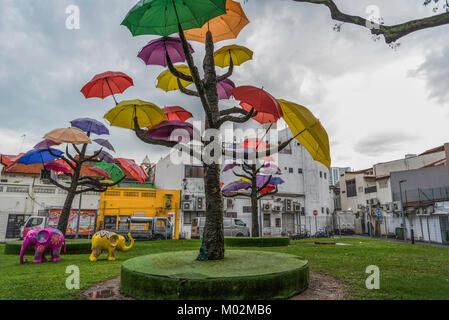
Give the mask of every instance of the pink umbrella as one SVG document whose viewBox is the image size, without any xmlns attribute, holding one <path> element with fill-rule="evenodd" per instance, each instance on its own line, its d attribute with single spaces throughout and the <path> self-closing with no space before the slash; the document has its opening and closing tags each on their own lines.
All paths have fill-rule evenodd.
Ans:
<svg viewBox="0 0 449 320">
<path fill-rule="evenodd" d="M 64 161 L 59 159 L 45 164 L 45 168 L 52 171 L 59 173 L 61 172 L 64 173 L 70 173 L 72 170 L 69 165 L 64 162 Z"/>
<path fill-rule="evenodd" d="M 231 97 L 231 93 L 228 92 L 236 87 L 234 83 L 229 79 L 225 79 L 217 84 L 217 87 L 219 100 L 225 99 L 229 99 Z"/>
<path fill-rule="evenodd" d="M 120 163 L 122 167 L 128 171 L 131 175 L 133 177 L 137 180 L 142 184 L 145 184 L 145 180 L 149 177 L 148 176 L 144 170 L 139 166 L 135 163 L 135 161 L 131 159 L 117 158 L 116 160 Z"/>
<path fill-rule="evenodd" d="M 162 37 L 151 41 L 139 52 L 138 57 L 144 61 L 146 65 L 159 65 L 167 68 L 166 52 L 168 54 L 172 63 L 183 62 L 186 60 L 182 45 L 182 44 L 179 38 L 169 37 Z M 190 53 L 194 52 L 193 48 L 188 44 Z"/>
<path fill-rule="evenodd" d="M 279 174 L 281 173 L 281 169 L 277 166 L 271 163 L 267 163 L 260 169 L 260 173 L 265 174 Z"/>
<path fill-rule="evenodd" d="M 111 179 L 111 177 L 107 171 L 101 168 L 97 167 L 90 167 L 89 170 L 94 172 L 101 176 L 102 176 L 108 179 Z"/>
<path fill-rule="evenodd" d="M 45 139 L 44 139 L 33 147 L 33 149 L 48 148 L 52 147 L 53 146 L 59 145 L 60 143 L 55 142 L 51 140 Z"/>
</svg>

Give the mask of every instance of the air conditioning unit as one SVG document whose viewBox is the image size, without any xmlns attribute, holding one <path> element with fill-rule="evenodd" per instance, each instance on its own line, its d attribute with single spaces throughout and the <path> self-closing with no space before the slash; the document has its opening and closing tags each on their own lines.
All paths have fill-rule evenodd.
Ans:
<svg viewBox="0 0 449 320">
<path fill-rule="evenodd" d="M 183 196 L 183 201 L 190 201 L 191 199 L 191 195 L 186 194 L 184 195 Z"/>
<path fill-rule="evenodd" d="M 193 211 L 193 203 L 191 202 L 184 202 L 182 206 L 184 212 L 185 211 Z"/>
<path fill-rule="evenodd" d="M 204 197 L 197 197 L 196 200 L 196 210 L 199 211 L 205 211 L 205 204 Z"/>
<path fill-rule="evenodd" d="M 271 204 L 269 203 L 264 203 L 263 206 L 263 210 L 266 211 L 270 211 L 271 209 Z"/>
<path fill-rule="evenodd" d="M 280 212 L 281 211 L 281 207 L 279 206 L 274 206 L 273 209 L 274 212 Z"/>
<path fill-rule="evenodd" d="M 295 203 L 294 206 L 294 211 L 296 212 L 300 212 L 301 210 L 301 205 L 297 203 Z"/>
<path fill-rule="evenodd" d="M 290 199 L 285 199 L 284 202 L 284 211 L 288 211 L 286 212 L 292 211 L 292 200 Z"/>
</svg>

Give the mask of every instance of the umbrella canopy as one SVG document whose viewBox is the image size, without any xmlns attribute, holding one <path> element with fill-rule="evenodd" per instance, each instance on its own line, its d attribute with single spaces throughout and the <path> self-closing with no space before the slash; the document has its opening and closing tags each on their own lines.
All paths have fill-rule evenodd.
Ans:
<svg viewBox="0 0 449 320">
<path fill-rule="evenodd" d="M 192 113 L 189 112 L 183 108 L 179 106 L 172 106 L 170 107 L 166 107 L 162 109 L 168 121 L 169 120 L 174 120 L 183 121 L 183 122 L 193 117 Z"/>
<path fill-rule="evenodd" d="M 146 132 L 146 136 L 152 139 L 157 140 L 162 140 L 167 141 L 187 143 L 194 139 L 194 130 L 193 125 L 189 123 L 176 120 L 168 120 L 164 121 L 153 127 L 149 128 L 148 132 Z M 201 133 L 197 132 L 196 136 L 199 137 Z"/>
<path fill-rule="evenodd" d="M 109 135 L 109 131 L 104 124 L 94 119 L 90 118 L 80 118 L 72 121 L 71 122 L 72 127 L 75 127 L 82 130 L 86 132 L 90 132 L 99 135 Z"/>
<path fill-rule="evenodd" d="M 236 87 L 234 83 L 234 82 L 229 79 L 226 79 L 222 81 L 218 83 L 217 82 L 217 86 L 218 96 L 219 100 L 225 99 L 229 99 L 231 96 L 232 95 L 228 92 L 231 90 Z"/>
<path fill-rule="evenodd" d="M 271 178 L 269 183 L 276 186 L 282 184 L 286 182 L 282 179 L 278 177 L 273 177 Z"/>
<path fill-rule="evenodd" d="M 244 189 L 249 189 L 247 188 L 251 187 L 251 183 L 246 182 L 242 181 L 235 181 L 223 187 L 222 192 L 226 193 L 229 192 L 233 192 Z"/>
<path fill-rule="evenodd" d="M 115 162 L 113 157 L 107 152 L 103 150 L 101 150 L 98 155 L 98 159 L 102 161 L 108 162 L 109 163 L 113 163 Z M 100 150 L 98 150 L 94 153 L 96 153 Z"/>
<path fill-rule="evenodd" d="M 143 60 L 146 65 L 159 65 L 167 68 L 167 63 L 166 54 L 168 54 L 172 63 L 185 62 L 186 58 L 183 49 L 182 44 L 179 38 L 167 37 L 163 37 L 161 38 L 155 39 L 149 42 L 146 46 L 142 48 L 138 55 L 139 58 Z M 188 44 L 189 50 L 192 54 L 194 51 L 190 44 Z"/>
<path fill-rule="evenodd" d="M 280 99 L 279 102 L 284 114 L 283 118 L 289 127 L 292 133 L 296 138 L 308 151 L 311 155 L 313 159 L 323 164 L 328 168 L 330 168 L 331 162 L 329 140 L 328 134 L 319 121 L 306 107 L 284 100 Z"/>
<path fill-rule="evenodd" d="M 207 21 L 218 16 L 226 13 L 226 0 L 141 0 L 129 11 L 122 24 L 130 30 L 133 36 L 148 34 L 166 36 L 178 32 L 178 24 L 181 24 L 182 29 L 185 30 L 202 27 Z"/>
<path fill-rule="evenodd" d="M 270 175 L 275 174 L 279 174 L 281 173 L 281 169 L 277 166 L 271 163 L 267 163 L 260 169 L 260 173 L 264 174 L 268 174 Z"/>
<path fill-rule="evenodd" d="M 139 100 L 129 100 L 120 102 L 117 106 L 110 110 L 104 117 L 106 119 L 110 122 L 111 126 L 114 126 L 129 129 L 134 129 L 134 119 L 136 116 L 140 127 L 151 127 L 162 121 L 166 120 L 164 112 L 156 105 L 150 102 Z"/>
<path fill-rule="evenodd" d="M 263 187 L 267 182 L 271 180 L 271 175 L 257 175 L 256 178 L 256 184 L 258 188 Z"/>
<path fill-rule="evenodd" d="M 225 172 L 234 168 L 240 165 L 236 163 L 232 163 L 230 164 L 225 165 L 225 166 L 222 171 Z"/>
<path fill-rule="evenodd" d="M 108 71 L 103 73 L 95 75 L 92 80 L 87 83 L 81 90 L 85 97 L 88 98 L 97 97 L 103 99 L 111 95 L 113 96 L 115 102 L 117 103 L 113 94 L 122 93 L 128 88 L 133 85 L 133 80 L 127 75 L 121 72 Z"/>
<path fill-rule="evenodd" d="M 258 138 L 247 138 L 238 146 L 245 149 L 254 149 L 261 150 L 265 149 L 270 146 L 264 141 Z"/>
<path fill-rule="evenodd" d="M 54 160 L 59 158 L 50 154 L 49 149 L 54 154 L 59 156 L 63 154 L 63 152 L 59 150 L 55 149 L 47 148 L 42 148 L 38 149 L 33 149 L 24 154 L 16 163 L 28 165 L 30 164 L 45 163 L 46 163 Z"/>
<path fill-rule="evenodd" d="M 271 192 L 275 190 L 276 188 L 277 187 L 271 184 L 268 184 L 266 187 L 259 191 L 259 194 L 266 194 Z"/>
<path fill-rule="evenodd" d="M 77 128 L 59 128 L 61 129 L 56 129 L 46 134 L 43 138 L 59 143 L 68 143 L 77 145 L 80 144 L 91 144 L 92 142 L 91 140 L 84 132 Z"/>
<path fill-rule="evenodd" d="M 244 177 L 240 178 L 236 181 L 252 182 L 251 181 L 251 180 L 247 178 L 242 178 Z"/>
<path fill-rule="evenodd" d="M 267 157 L 262 157 L 260 160 L 268 162 L 273 162 L 276 160 L 271 156 L 265 156 Z"/>
<path fill-rule="evenodd" d="M 52 147 L 53 146 L 59 145 L 60 143 L 52 141 L 53 140 L 44 139 L 33 147 L 33 149 L 48 148 Z"/>
<path fill-rule="evenodd" d="M 269 113 L 258 111 L 256 116 L 252 116 L 254 117 L 250 118 L 262 124 L 270 123 L 274 123 L 278 121 L 279 119 L 280 118 L 276 115 Z M 250 111 L 252 108 L 252 106 L 246 103 L 243 102 L 239 104 L 245 111 L 250 112 Z"/>
<path fill-rule="evenodd" d="M 103 162 L 99 162 L 93 165 L 93 167 L 101 168 L 105 170 L 110 176 L 113 182 L 115 182 L 123 178 L 125 176 L 124 175 L 121 169 L 115 164 L 102 161 Z"/>
<path fill-rule="evenodd" d="M 72 170 L 70 166 L 63 160 L 62 159 L 58 159 L 48 163 L 46 163 L 45 168 L 52 171 L 59 173 L 61 172 L 64 173 L 70 173 Z"/>
<path fill-rule="evenodd" d="M 234 97 L 236 99 L 253 107 L 256 111 L 271 114 L 278 119 L 283 116 L 282 110 L 277 100 L 270 94 L 262 89 L 252 86 L 241 86 L 231 90 L 230 92 Z"/>
<path fill-rule="evenodd" d="M 98 138 L 100 139 L 94 139 L 93 141 L 102 146 L 110 150 L 115 152 L 115 150 L 111 143 L 107 140 L 106 139 L 102 139 Z"/>
<path fill-rule="evenodd" d="M 230 46 L 225 46 L 214 52 L 214 59 L 215 65 L 224 68 L 230 65 L 230 59 L 232 58 L 233 64 L 238 66 L 247 61 L 252 60 L 253 56 L 253 51 L 243 46 L 235 45 L 228 45 Z"/>
<path fill-rule="evenodd" d="M 97 167 L 90 167 L 89 170 L 96 173 L 97 174 L 108 179 L 111 179 L 111 177 L 110 175 L 105 169 Z"/>
<path fill-rule="evenodd" d="M 142 184 L 145 184 L 145 180 L 149 177 L 148 176 L 144 170 L 139 166 L 135 163 L 135 161 L 131 159 L 117 158 L 116 160 L 120 163 L 122 167 L 128 171 L 131 175 L 132 176 Z"/>
<path fill-rule="evenodd" d="M 226 14 L 221 15 L 210 20 L 202 26 L 198 28 L 185 31 L 185 35 L 186 39 L 205 43 L 206 34 L 209 30 L 212 33 L 213 41 L 218 42 L 224 40 L 237 38 L 239 33 L 249 22 L 239 2 L 228 0 L 226 2 Z"/>
<path fill-rule="evenodd" d="M 170 70 L 164 70 L 157 78 L 158 81 L 156 87 L 161 89 L 167 92 L 169 91 L 178 90 L 180 89 L 178 82 L 178 78 L 172 74 Z M 190 68 L 186 65 L 177 65 L 176 64 L 175 69 L 187 75 L 191 76 Z M 180 79 L 179 80 L 181 84 L 184 88 L 193 83 L 191 82 Z"/>
</svg>

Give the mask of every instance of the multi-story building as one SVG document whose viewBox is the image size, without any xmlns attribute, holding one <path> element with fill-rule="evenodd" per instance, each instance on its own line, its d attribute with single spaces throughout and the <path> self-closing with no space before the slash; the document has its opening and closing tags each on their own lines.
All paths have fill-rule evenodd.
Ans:
<svg viewBox="0 0 449 320">
<path fill-rule="evenodd" d="M 331 167 L 329 173 L 329 182 L 331 186 L 335 186 L 340 181 L 340 177 L 342 173 L 346 172 L 351 171 L 351 168 L 349 167 Z"/>
</svg>

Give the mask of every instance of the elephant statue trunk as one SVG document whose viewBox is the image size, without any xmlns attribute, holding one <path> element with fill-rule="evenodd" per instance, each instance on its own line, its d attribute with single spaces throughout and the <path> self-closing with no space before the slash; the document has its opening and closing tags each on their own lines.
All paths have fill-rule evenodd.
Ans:
<svg viewBox="0 0 449 320">
<path fill-rule="evenodd" d="M 134 244 L 134 240 L 131 235 L 132 234 L 128 233 L 128 237 L 130 241 L 130 243 L 127 247 L 126 244 L 126 242 L 120 243 L 119 242 L 118 249 L 123 252 L 127 252 L 131 250 L 133 248 Z"/>
</svg>

